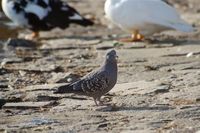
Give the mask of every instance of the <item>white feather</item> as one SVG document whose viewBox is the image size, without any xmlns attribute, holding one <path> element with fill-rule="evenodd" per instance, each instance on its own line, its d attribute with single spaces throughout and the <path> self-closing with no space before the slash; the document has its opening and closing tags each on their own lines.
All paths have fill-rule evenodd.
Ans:
<svg viewBox="0 0 200 133">
<path fill-rule="evenodd" d="M 72 20 L 83 20 L 83 19 L 80 15 L 76 14 L 72 15 L 74 16 L 68 17 Z"/>
<path fill-rule="evenodd" d="M 42 7 L 35 4 L 28 4 L 24 10 L 26 11 L 24 12 L 31 13 L 32 13 L 38 16 L 40 19 L 41 21 L 46 15 L 47 17 L 47 15 L 50 10 L 51 9 L 46 8 L 42 8 Z"/>
<path fill-rule="evenodd" d="M 6 0 L 2 0 L 2 8 L 7 17 L 11 19 L 15 24 L 23 26 L 27 25 L 28 23 L 27 19 L 25 18 L 23 13 L 15 13 L 17 12 L 13 10 L 14 5 L 13 1 Z"/>
<path fill-rule="evenodd" d="M 192 26 L 191 26 L 181 19 L 181 18 L 175 9 L 161 0 L 107 0 L 105 4 L 105 11 L 107 18 L 120 27 L 124 30 L 128 31 L 129 32 L 133 32 L 133 30 L 140 30 L 142 34 L 147 35 L 148 35 L 166 30 L 173 29 L 185 32 L 190 32 L 194 30 Z"/>
<path fill-rule="evenodd" d="M 33 1 L 27 1 L 28 3 L 26 7 L 24 9 L 25 12 L 21 11 L 20 12 L 16 12 L 16 10 L 14 10 L 14 2 L 16 1 L 12 0 L 2 0 L 2 6 L 3 10 L 6 15 L 7 16 L 15 23 L 18 25 L 22 26 L 26 26 L 31 27 L 28 23 L 28 22 L 27 18 L 25 18 L 25 13 L 32 13 L 38 16 L 41 21 L 46 15 L 47 17 L 48 13 L 51 9 L 49 8 L 42 8 L 41 6 L 37 5 L 37 0 Z M 44 0 L 44 1 L 47 5 L 49 2 L 49 0 Z"/>
</svg>

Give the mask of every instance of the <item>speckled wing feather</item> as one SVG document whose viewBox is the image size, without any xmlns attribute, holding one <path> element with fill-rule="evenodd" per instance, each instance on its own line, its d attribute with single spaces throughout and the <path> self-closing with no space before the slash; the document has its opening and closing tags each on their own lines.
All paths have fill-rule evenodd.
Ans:
<svg viewBox="0 0 200 133">
<path fill-rule="evenodd" d="M 75 93 L 83 95 L 93 95 L 97 92 L 106 92 L 106 90 L 104 89 L 108 88 L 109 81 L 108 77 L 107 72 L 104 71 L 98 72 L 93 71 L 79 80 L 73 83 L 68 85 L 61 86 L 53 93 Z"/>
<path fill-rule="evenodd" d="M 81 80 L 74 85 L 74 90 L 78 89 L 79 90 L 81 89 L 84 93 L 88 94 L 100 91 L 104 92 L 107 87 L 108 87 L 109 81 L 107 73 L 104 71 L 102 72 L 93 74 L 93 73 L 87 76 L 86 76 Z"/>
</svg>

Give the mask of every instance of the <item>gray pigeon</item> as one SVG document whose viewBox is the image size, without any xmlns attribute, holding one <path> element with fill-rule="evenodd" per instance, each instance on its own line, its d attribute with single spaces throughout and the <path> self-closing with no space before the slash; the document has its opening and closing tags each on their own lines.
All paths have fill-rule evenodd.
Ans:
<svg viewBox="0 0 200 133">
<path fill-rule="evenodd" d="M 117 70 L 118 72 L 117 63 L 117 57 L 116 52 L 115 50 L 111 50 L 106 54 L 106 58 L 104 62 L 100 68 L 95 71 L 93 71 L 80 79 L 80 80 L 77 81 L 68 85 L 65 85 L 60 87 L 54 92 L 55 94 L 64 93 L 72 93 L 80 95 L 84 95 L 88 96 L 93 97 L 94 101 L 97 106 L 103 104 L 101 100 L 100 100 L 102 95 L 103 95 L 110 91 L 115 85 L 117 81 Z M 98 101 L 99 103 L 96 102 Z"/>
</svg>

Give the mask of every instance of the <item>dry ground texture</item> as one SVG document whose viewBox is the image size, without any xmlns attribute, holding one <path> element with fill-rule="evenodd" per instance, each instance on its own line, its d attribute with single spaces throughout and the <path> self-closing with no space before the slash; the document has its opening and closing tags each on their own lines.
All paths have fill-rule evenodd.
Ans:
<svg viewBox="0 0 200 133">
<path fill-rule="evenodd" d="M 194 133 L 200 130 L 200 30 L 193 33 L 187 34 L 176 32 L 167 32 L 154 36 L 151 42 L 135 43 L 122 44 L 115 41 L 115 38 L 124 36 L 124 33 L 119 29 L 115 27 L 111 29 L 106 26 L 110 24 L 104 17 L 103 8 L 104 0 L 68 0 L 69 4 L 72 5 L 88 18 L 92 19 L 96 22 L 95 26 L 85 28 L 74 25 L 65 30 L 55 29 L 50 32 L 41 32 L 41 38 L 37 40 L 35 45 L 30 42 L 17 39 L 12 39 L 8 40 L 8 37 L 16 38 L 17 32 L 19 37 L 23 36 L 28 32 L 24 29 L 19 29 L 11 28 L 0 25 L 1 45 L 0 59 L 1 63 L 0 74 L 0 111 L 0 132 L 51 132 L 82 133 L 97 132 L 101 133 L 108 132 L 120 133 L 137 132 L 147 133 L 154 132 L 164 132 L 175 133 L 177 132 Z M 112 104 L 112 106 L 104 107 L 95 107 L 92 99 L 87 97 L 72 94 L 60 95 L 55 95 L 51 92 L 55 87 L 79 78 L 99 66 L 103 60 L 106 50 L 115 47 L 119 57 L 119 72 L 118 83 L 112 91 L 104 97 L 104 100 Z M 188 22 L 198 28 L 200 27 L 200 0 L 171 0 L 172 5 L 181 13 L 183 18 Z M 1 12 L 1 22 L 8 21 Z"/>
</svg>

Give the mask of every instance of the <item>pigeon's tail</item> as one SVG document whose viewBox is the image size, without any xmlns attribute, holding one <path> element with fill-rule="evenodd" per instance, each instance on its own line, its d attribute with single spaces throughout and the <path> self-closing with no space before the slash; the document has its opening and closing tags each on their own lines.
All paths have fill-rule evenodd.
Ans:
<svg viewBox="0 0 200 133">
<path fill-rule="evenodd" d="M 73 90 L 73 86 L 71 85 L 66 85 L 58 87 L 56 91 L 54 91 L 54 94 L 58 94 L 67 93 L 73 93 L 74 91 Z"/>
<path fill-rule="evenodd" d="M 83 18 L 79 20 L 72 20 L 71 19 L 72 23 L 78 24 L 82 26 L 86 26 L 84 27 L 92 25 L 95 23 L 93 22 L 92 21 L 88 19 Z"/>
<path fill-rule="evenodd" d="M 95 24 L 92 21 L 87 19 L 83 17 L 73 8 L 66 4 L 61 1 L 57 0 L 50 0 L 49 4 L 51 8 L 51 11 L 47 14 L 49 15 L 45 18 L 45 22 L 48 22 L 48 24 L 54 26 L 52 27 L 57 27 L 62 28 L 60 29 L 66 28 L 71 24 L 73 23 L 78 24 L 82 26 L 89 26 Z"/>
</svg>

